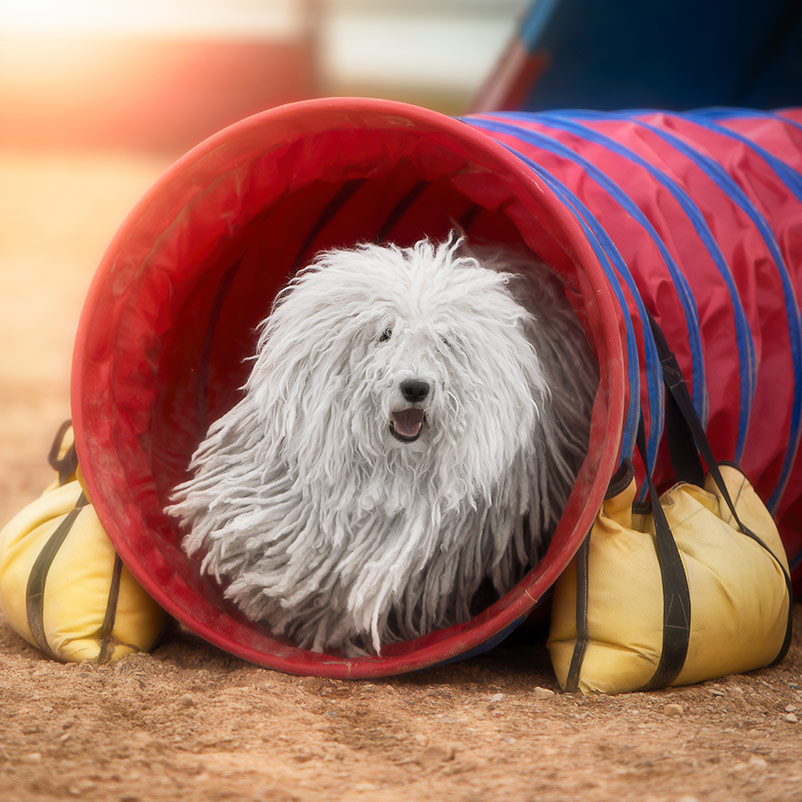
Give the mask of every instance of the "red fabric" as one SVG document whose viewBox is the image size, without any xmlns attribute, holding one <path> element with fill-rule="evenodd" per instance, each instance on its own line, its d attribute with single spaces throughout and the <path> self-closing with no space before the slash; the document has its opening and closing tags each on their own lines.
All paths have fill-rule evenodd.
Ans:
<svg viewBox="0 0 802 802">
<path fill-rule="evenodd" d="M 78 451 L 91 498 L 115 547 L 139 582 L 176 618 L 217 645 L 247 659 L 287 671 L 345 677 L 385 675 L 430 665 L 473 649 L 526 615 L 567 564 L 591 523 L 616 464 L 626 395 L 620 325 L 611 292 L 575 218 L 511 154 L 481 133 L 447 117 L 401 104 L 366 100 L 326 100 L 278 108 L 236 124 L 199 146 L 171 168 L 137 206 L 111 243 L 92 284 L 78 330 L 73 367 L 73 414 Z M 527 243 L 563 271 L 582 298 L 582 315 L 604 369 L 592 425 L 592 449 L 546 559 L 520 585 L 470 623 L 387 649 L 381 658 L 344 659 L 302 651 L 248 621 L 222 599 L 221 591 L 179 549 L 179 535 L 162 507 L 209 423 L 235 401 L 247 369 L 242 360 L 254 348 L 253 326 L 266 315 L 276 291 L 309 254 L 318 249 L 382 235 L 409 244 L 424 234 L 440 238 L 460 219 L 470 220 L 472 229 L 496 240 Z"/>
<path fill-rule="evenodd" d="M 172 167 L 133 210 L 105 253 L 88 295 L 77 336 L 73 368 L 73 414 L 78 452 L 92 501 L 115 547 L 138 580 L 171 614 L 206 639 L 241 657 L 282 670 L 339 677 L 380 676 L 424 667 L 475 649 L 528 614 L 570 560 L 589 529 L 620 456 L 628 399 L 625 311 L 637 317 L 635 298 L 626 288 L 624 311 L 584 230 L 582 217 L 506 145 L 522 150 L 565 183 L 602 223 L 635 275 L 639 293 L 657 316 L 684 367 L 690 368 L 688 333 L 675 287 L 650 239 L 570 160 L 429 111 L 386 101 L 335 99 L 289 105 L 249 118 L 204 142 Z M 179 548 L 179 533 L 162 510 L 171 488 L 184 476 L 189 457 L 211 421 L 234 403 L 248 371 L 243 359 L 254 349 L 254 325 L 265 316 L 280 285 L 317 249 L 379 238 L 409 245 L 423 235 L 442 237 L 457 221 L 474 236 L 527 246 L 560 271 L 599 360 L 601 381 L 592 418 L 590 451 L 546 558 L 517 587 L 469 623 L 388 648 L 381 658 L 348 659 L 302 651 L 238 614 Z M 776 480 L 789 414 L 787 327 L 777 305 L 776 277 L 765 248 L 744 217 L 696 166 L 687 163 L 655 136 L 633 124 L 612 119 L 593 124 L 687 186 L 722 246 L 741 295 L 758 354 L 755 402 L 743 463 L 760 488 Z M 709 433 L 722 459 L 733 456 L 740 379 L 733 358 L 733 310 L 695 230 L 674 198 L 633 163 L 569 134 L 558 139 L 604 169 L 641 207 L 690 281 L 699 310 L 710 410 Z M 802 272 L 799 256 L 802 208 L 761 166 L 755 155 L 736 148 L 723 159 L 767 217 L 784 215 L 776 236 L 796 273 Z M 744 128 L 798 165 L 798 133 L 780 120 L 781 134 L 765 121 Z M 720 159 L 725 139 L 668 117 L 650 119 Z M 793 472 L 782 511 L 802 519 L 802 510 L 789 496 L 802 497 L 802 471 Z M 533 119 L 525 125 L 544 132 L 547 126 Z"/>
<path fill-rule="evenodd" d="M 602 224 L 630 269 L 644 303 L 659 322 L 689 382 L 693 374 L 688 333 L 676 286 L 642 227 L 574 159 L 585 158 L 612 180 L 644 213 L 688 281 L 698 312 L 704 358 L 704 376 L 709 406 L 707 433 L 718 460 L 737 460 L 764 500 L 769 501 L 775 493 L 789 448 L 796 452 L 798 441 L 792 434 L 792 409 L 802 393 L 802 377 L 791 355 L 799 345 L 790 326 L 789 313 L 798 316 L 802 281 L 802 199 L 772 165 L 766 154 L 778 159 L 802 180 L 802 128 L 788 121 L 802 118 L 800 110 L 787 110 L 780 115 L 744 113 L 740 116 L 712 117 L 658 113 L 577 116 L 572 122 L 588 129 L 590 134 L 565 130 L 558 119 L 545 115 L 486 116 L 482 119 L 515 124 L 517 133 L 487 132 L 561 178 Z M 742 354 L 736 340 L 733 296 L 742 305 L 755 351 L 752 403 L 742 455 L 735 453 L 739 428 Z M 797 500 L 802 496 L 802 458 L 796 454 L 785 488 L 774 509 L 789 555 L 802 551 L 802 533 L 797 523 L 802 514 Z M 732 296 L 693 218 L 672 193 L 647 169 L 632 158 L 633 154 L 676 184 L 701 214 L 736 288 Z M 571 150 L 560 156 L 526 139 L 527 130 L 543 134 Z M 657 480 L 664 483 L 672 478 L 666 452 L 658 462 Z M 625 149 L 621 154 L 591 139 L 597 132 Z M 641 383 L 641 399 L 645 412 L 649 407 L 644 374 Z M 783 291 L 782 273 L 786 271 L 792 287 Z M 626 306 L 636 321 L 639 314 L 630 300 Z M 727 175 L 724 179 L 710 165 L 711 161 Z M 766 222 L 768 234 L 759 230 L 760 219 Z M 780 256 L 771 253 L 772 238 Z"/>
</svg>

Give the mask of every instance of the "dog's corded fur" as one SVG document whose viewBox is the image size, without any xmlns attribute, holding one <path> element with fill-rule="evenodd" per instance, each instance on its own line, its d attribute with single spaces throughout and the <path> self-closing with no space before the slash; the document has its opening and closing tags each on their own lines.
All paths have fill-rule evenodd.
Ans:
<svg viewBox="0 0 802 802">
<path fill-rule="evenodd" d="M 202 554 L 201 569 L 227 585 L 225 593 L 249 616 L 306 648 L 356 655 L 470 619 L 472 600 L 485 579 L 502 595 L 530 568 L 557 521 L 585 453 L 597 369 L 559 282 L 545 266 L 499 255 L 474 257 L 454 236 L 442 245 L 423 240 L 410 248 L 368 246 L 323 252 L 282 291 L 261 330 L 253 366 L 242 400 L 212 426 L 191 460 L 192 477 L 175 489 L 170 511 L 188 531 L 182 545 L 189 554 Z"/>
</svg>

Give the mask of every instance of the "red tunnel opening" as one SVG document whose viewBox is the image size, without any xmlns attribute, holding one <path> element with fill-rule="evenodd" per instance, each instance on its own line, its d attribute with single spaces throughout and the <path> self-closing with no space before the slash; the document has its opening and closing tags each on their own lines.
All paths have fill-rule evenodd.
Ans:
<svg viewBox="0 0 802 802">
<path fill-rule="evenodd" d="M 382 101 L 334 99 L 281 107 L 247 119 L 207 140 L 173 166 L 132 211 L 103 258 L 87 298 L 76 343 L 73 370 L 73 413 L 78 451 L 89 494 L 114 545 L 136 578 L 166 610 L 203 637 L 241 657 L 287 671 L 335 676 L 378 676 L 430 665 L 473 649 L 526 615 L 567 564 L 586 533 L 616 465 L 625 400 L 625 357 L 613 299 L 601 268 L 576 219 L 515 156 L 482 133 L 448 117 L 406 105 Z M 407 246 L 424 236 L 443 238 L 457 225 L 472 239 L 528 247 L 564 275 L 571 299 L 600 360 L 601 380 L 592 421 L 590 450 L 547 556 L 518 586 L 470 622 L 390 647 L 379 657 L 348 659 L 301 650 L 241 615 L 180 549 L 181 534 L 162 510 L 173 486 L 184 477 L 189 459 L 209 424 L 234 404 L 247 375 L 257 324 L 268 314 L 274 296 L 287 279 L 320 249 L 384 240 Z"/>
</svg>

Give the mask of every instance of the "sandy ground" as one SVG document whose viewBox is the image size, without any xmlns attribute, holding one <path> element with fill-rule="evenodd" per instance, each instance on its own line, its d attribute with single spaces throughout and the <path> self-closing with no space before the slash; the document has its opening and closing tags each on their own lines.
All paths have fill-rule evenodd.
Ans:
<svg viewBox="0 0 802 802">
<path fill-rule="evenodd" d="M 802 800 L 802 671 L 802 647 L 797 636 L 788 657 L 776 667 L 684 688 L 612 697 L 559 694 L 542 640 L 531 636 L 508 642 L 489 654 L 455 665 L 370 683 L 292 677 L 249 665 L 182 631 L 151 655 L 132 656 L 112 666 L 63 665 L 44 658 L 0 620 L 0 799 L 45 800 L 88 796 L 99 800 L 410 800 L 414 799 L 475 800 Z M 69 415 L 69 364 L 75 328 L 85 292 L 102 250 L 135 200 L 167 164 L 163 159 L 116 154 L 84 156 L 0 151 L 0 316 L 3 336 L 0 356 L 0 519 L 6 520 L 51 481 L 45 455 L 58 424 Z M 796 605 L 797 632 L 802 625 L 802 605 Z"/>
</svg>

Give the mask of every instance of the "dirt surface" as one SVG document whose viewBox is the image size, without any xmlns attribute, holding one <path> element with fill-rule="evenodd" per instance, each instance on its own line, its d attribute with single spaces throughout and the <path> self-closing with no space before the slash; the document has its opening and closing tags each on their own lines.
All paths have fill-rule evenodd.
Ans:
<svg viewBox="0 0 802 802">
<path fill-rule="evenodd" d="M 542 640 L 520 637 L 479 658 L 406 676 L 369 682 L 346 682 L 288 676 L 249 665 L 182 631 L 151 655 L 135 655 L 111 666 L 55 663 L 41 656 L 0 620 L 0 799 L 25 801 L 85 797 L 104 800 L 413 800 L 418 799 L 477 800 L 802 800 L 802 648 L 797 635 L 787 658 L 776 667 L 684 688 L 611 697 L 559 694 Z M 69 364 L 76 322 L 95 264 L 128 209 L 166 165 L 166 160 L 124 155 L 67 155 L 0 152 L 0 318 L 3 334 L 0 362 L 0 514 L 3 523 L 52 479 L 44 458 L 57 425 L 69 414 Z M 796 605 L 796 629 L 802 628 L 802 605 Z"/>
</svg>

